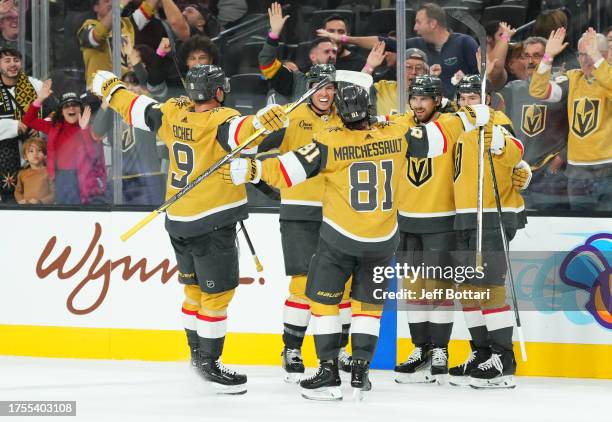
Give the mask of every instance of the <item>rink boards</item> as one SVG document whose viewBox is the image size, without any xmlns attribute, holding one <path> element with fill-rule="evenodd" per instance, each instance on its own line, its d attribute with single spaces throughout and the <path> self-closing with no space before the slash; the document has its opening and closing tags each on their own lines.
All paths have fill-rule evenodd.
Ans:
<svg viewBox="0 0 612 422">
<path fill-rule="evenodd" d="M 0 354 L 30 356 L 154 360 L 182 360 L 188 355 L 181 323 L 182 286 L 177 282 L 174 257 L 160 216 L 127 242 L 121 242 L 118 236 L 143 217 L 145 213 L 2 211 L 5 228 L 0 248 L 3 263 L 0 299 Z M 265 269 L 261 275 L 257 273 L 243 237 L 239 235 L 241 250 L 241 284 L 229 309 L 228 330 L 224 359 L 226 363 L 277 365 L 282 344 L 282 305 L 286 297 L 288 280 L 284 273 L 277 214 L 252 214 L 246 224 Z M 525 375 L 612 378 L 612 330 L 584 310 L 538 310 L 537 306 L 521 312 L 529 359 L 527 363 L 519 363 L 519 374 Z M 523 251 L 569 251 L 580 246 L 591 236 L 612 232 L 612 219 L 533 217 L 512 243 L 512 249 Z M 382 329 L 386 333 L 378 358 L 381 367 L 388 367 L 405 358 L 410 348 L 405 312 L 387 311 Z M 463 360 L 468 352 L 468 333 L 461 314 L 457 312 L 450 349 L 451 363 Z M 305 345 L 306 363 L 315 364 L 312 339 L 308 338 Z"/>
</svg>

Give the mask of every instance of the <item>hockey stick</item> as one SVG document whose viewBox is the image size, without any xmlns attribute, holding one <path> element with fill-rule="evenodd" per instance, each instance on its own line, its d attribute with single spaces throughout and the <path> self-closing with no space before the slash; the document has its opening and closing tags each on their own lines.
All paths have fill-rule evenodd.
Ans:
<svg viewBox="0 0 612 422">
<path fill-rule="evenodd" d="M 121 236 L 121 240 L 126 241 L 137 232 L 150 222 L 158 215 L 166 211 L 172 205 L 196 186 L 225 164 L 229 162 L 265 132 L 265 128 L 261 128 L 250 136 L 240 145 L 234 149 L 199 176 L 189 183 L 178 192 L 167 200 L 159 207 L 151 212 L 143 219 L 123 234 Z M 307 99 L 315 92 L 324 86 L 329 82 L 329 78 L 325 78 L 305 93 L 295 102 L 290 104 L 284 111 L 288 114 L 291 112 Z"/>
<path fill-rule="evenodd" d="M 516 295 L 516 290 L 511 262 L 509 255 L 509 243 L 507 238 L 503 221 L 503 214 L 497 181 L 492 154 L 489 148 L 488 153 L 489 163 L 491 168 L 491 172 L 495 199 L 500 229 L 504 250 L 505 259 L 510 280 L 513 305 L 515 316 L 518 336 L 522 359 L 525 363 L 527 360 L 527 355 L 520 317 Z"/>
<path fill-rule="evenodd" d="M 518 307 L 515 283 L 509 255 L 509 246 L 503 224 L 501 204 L 491 151 L 489 149 L 488 153 L 499 220 L 505 258 L 511 285 L 511 293 L 522 360 L 527 362 L 527 356 L 526 349 Z M 482 104 L 486 105 L 486 32 L 484 28 L 477 20 L 467 13 L 461 10 L 452 10 L 448 13 L 457 20 L 464 23 L 477 37 L 480 45 L 481 61 L 480 78 L 481 76 L 481 100 Z M 479 152 L 478 175 L 477 231 L 477 250 L 476 261 L 477 265 L 482 265 L 482 240 L 483 218 L 483 197 L 484 167 L 484 128 L 480 127 Z"/>
<path fill-rule="evenodd" d="M 179 62 L 177 57 L 176 48 L 176 44 L 172 30 L 168 24 L 168 23 L 163 20 L 160 20 L 168 36 L 171 52 L 172 57 L 176 70 L 181 82 L 183 87 L 186 92 L 186 83 L 184 78 L 181 72 Z M 258 272 L 262 272 L 263 268 L 258 258 L 255 250 L 253 246 L 245 226 L 241 221 L 240 223 L 242 231 L 244 235 L 251 253 L 254 259 L 256 267 Z M 256 186 L 257 190 L 259 188 Z"/>
</svg>

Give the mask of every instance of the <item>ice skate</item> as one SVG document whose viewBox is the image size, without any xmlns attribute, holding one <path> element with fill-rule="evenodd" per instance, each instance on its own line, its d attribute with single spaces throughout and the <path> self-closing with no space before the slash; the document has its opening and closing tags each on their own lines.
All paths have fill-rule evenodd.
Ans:
<svg viewBox="0 0 612 422">
<path fill-rule="evenodd" d="M 353 388 L 353 399 L 356 401 L 361 401 L 365 398 L 364 392 L 372 390 L 372 385 L 369 379 L 369 362 L 362 360 L 352 360 L 351 377 L 351 385 Z"/>
<path fill-rule="evenodd" d="M 340 389 L 341 381 L 339 374 L 338 364 L 337 360 L 321 361 L 318 370 L 312 377 L 303 380 L 299 383 L 302 389 L 301 393 L 304 398 L 312 400 L 331 401 L 342 400 L 342 393 Z"/>
<path fill-rule="evenodd" d="M 494 351 L 488 360 L 478 365 L 477 368 L 470 373 L 470 387 L 477 389 L 502 388 L 512 388 L 516 387 L 514 376 L 516 369 L 516 363 L 513 351 L 502 351 L 500 352 Z"/>
<path fill-rule="evenodd" d="M 488 360 L 491 354 L 489 349 L 483 348 L 473 348 L 467 360 L 463 363 L 449 369 L 449 384 L 453 386 L 470 386 L 470 373 L 482 363 Z"/>
<path fill-rule="evenodd" d="M 423 346 L 416 346 L 406 361 L 395 367 L 396 376 L 395 381 L 400 384 L 417 383 L 431 383 L 435 381 L 431 373 L 431 345 L 427 345 Z"/>
<path fill-rule="evenodd" d="M 207 358 L 200 356 L 198 371 L 199 375 L 206 381 L 211 383 L 217 394 L 230 394 L 234 395 L 246 393 L 247 389 L 246 385 L 247 379 L 246 375 L 239 374 L 223 366 L 219 359 Z"/>
<path fill-rule="evenodd" d="M 339 352 L 338 358 L 338 362 L 339 370 L 340 370 L 346 373 L 351 373 L 352 357 L 347 353 L 345 348 L 341 348 Z"/>
<path fill-rule="evenodd" d="M 432 350 L 431 373 L 433 378 L 437 384 L 442 385 L 446 383 L 448 376 L 448 347 L 434 347 Z"/>
<path fill-rule="evenodd" d="M 288 383 L 299 383 L 303 376 L 305 370 L 301 353 L 301 349 L 289 349 L 285 347 L 281 355 L 282 357 L 282 364 L 285 374 L 284 381 Z"/>
</svg>

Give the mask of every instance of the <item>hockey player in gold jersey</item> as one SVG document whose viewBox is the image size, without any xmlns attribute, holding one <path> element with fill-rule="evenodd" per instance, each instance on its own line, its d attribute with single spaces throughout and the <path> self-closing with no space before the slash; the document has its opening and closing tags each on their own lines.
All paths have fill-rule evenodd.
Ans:
<svg viewBox="0 0 612 422">
<path fill-rule="evenodd" d="M 310 305 L 305 293 L 308 267 L 319 240 L 319 233 L 322 217 L 322 203 L 324 188 L 324 177 L 315 177 L 293 187 L 281 189 L 280 224 L 285 270 L 286 274 L 292 278 L 289 287 L 289 296 L 284 303 L 283 322 L 284 326 L 283 339 L 284 347 L 282 356 L 286 382 L 299 382 L 304 370 L 301 348 L 311 315 Z M 314 135 L 329 126 L 341 126 L 342 122 L 336 112 L 333 102 L 336 88 L 333 82 L 335 77 L 335 67 L 329 64 L 315 64 L 306 74 L 307 89 L 327 76 L 331 82 L 313 94 L 308 103 L 298 106 L 292 113 L 292 117 L 288 127 L 271 134 L 258 147 L 259 157 L 273 150 L 283 154 L 311 143 Z M 341 368 L 350 372 L 350 357 L 343 348 L 347 345 L 351 319 L 350 302 L 347 291 L 343 300 L 339 305 L 343 328 L 343 333 L 339 360 Z"/>
<path fill-rule="evenodd" d="M 471 343 L 472 353 L 465 363 L 449 370 L 452 385 L 464 385 L 468 383 L 477 388 L 510 388 L 515 385 L 513 380 L 516 364 L 513 352 L 512 337 L 514 321 L 512 311 L 506 300 L 505 280 L 507 269 L 493 187 L 491 166 L 487 158 L 484 167 L 482 248 L 484 267 L 482 277 L 470 277 L 456 288 L 461 291 L 475 293 L 483 291 L 490 292 L 485 300 L 462 300 L 463 313 L 472 338 Z M 478 169 L 478 142 L 479 134 L 476 130 L 462 135 L 455 147 L 454 189 L 456 212 L 454 226 L 457 231 L 457 261 L 465 266 L 475 267 L 476 236 L 477 220 L 476 216 Z M 517 230 L 523 228 L 526 222 L 523 198 L 513 184 L 513 170 L 521 161 L 524 149 L 522 144 L 512 133 L 511 121 L 503 112 L 497 111 L 492 114 L 493 131 L 490 147 L 500 200 L 504 228 L 508 241 L 512 240 Z M 466 106 L 481 103 L 481 80 L 479 74 L 463 77 L 457 88 L 460 106 Z M 490 102 L 489 94 L 486 103 Z"/>
<path fill-rule="evenodd" d="M 236 222 L 248 218 L 245 186 L 230 188 L 224 184 L 220 174 L 213 173 L 167 209 L 165 225 L 177 258 L 179 281 L 185 285 L 185 297 L 182 310 L 184 324 L 192 354 L 192 364 L 204 379 L 212 382 L 219 393 L 238 394 L 246 392 L 246 376 L 227 369 L 220 362 L 226 330 L 227 308 L 239 283 L 238 255 L 236 244 Z M 170 167 L 167 183 L 167 198 L 171 197 L 260 128 L 264 128 L 267 133 L 280 129 L 288 123 L 287 115 L 280 106 L 271 106 L 262 110 L 255 116 L 241 116 L 233 109 L 222 107 L 225 96 L 229 91 L 229 82 L 221 68 L 213 65 L 199 65 L 190 69 L 186 77 L 187 97 L 174 98 L 161 104 L 146 96 L 129 92 L 118 78 L 108 71 L 98 71 L 93 78 L 93 92 L 109 101 L 111 108 L 117 112 L 130 124 L 140 129 L 156 132 L 159 139 L 166 143 L 170 152 Z"/>
<path fill-rule="evenodd" d="M 402 166 L 408 154 L 420 157 L 431 157 L 444 153 L 446 145 L 444 133 L 447 124 L 471 129 L 488 121 L 489 113 L 486 107 L 462 110 L 447 121 L 418 127 L 404 121 L 370 126 L 367 89 L 351 84 L 338 89 L 335 101 L 338 113 L 344 123 L 344 127 L 331 127 L 313 137 L 314 142 L 270 160 L 262 162 L 250 159 L 235 160 L 224 170 L 228 179 L 235 184 L 257 181 L 261 178 L 272 185 L 282 188 L 293 186 L 317 175 L 324 178 L 323 216 L 318 247 L 309 267 L 306 294 L 311 303 L 313 319 L 312 326 L 320 365 L 317 374 L 300 382 L 304 398 L 319 400 L 337 400 L 342 398 L 337 361 L 341 328 L 338 306 L 344 292 L 346 280 L 352 275 L 351 299 L 353 313 L 351 335 L 353 357 L 351 383 L 357 393 L 370 390 L 369 365 L 377 343 L 383 300 L 377 293 L 386 291 L 388 280 L 376 280 L 373 276 L 376 270 L 390 265 L 399 240 L 394 194 L 397 190 Z"/>
<path fill-rule="evenodd" d="M 612 211 L 612 131 L 609 123 L 612 118 L 612 67 L 606 60 L 608 53 L 608 42 L 603 34 L 598 34 L 590 27 L 578 42 L 578 51 L 580 68 L 568 71 L 565 80 L 550 81 L 553 59 L 564 50 L 567 45 L 564 41 L 566 29 L 560 28 L 551 33 L 546 45 L 544 57 L 532 77 L 528 92 L 534 97 L 549 102 L 567 102 L 569 129 L 567 159 L 568 194 L 571 210 L 589 210 Z"/>
<path fill-rule="evenodd" d="M 423 266 L 443 268 L 452 265 L 451 254 L 456 244 L 456 234 L 453 228 L 455 213 L 455 205 L 453 189 L 453 159 L 456 141 L 463 132 L 463 125 L 455 125 L 444 131 L 448 153 L 434 158 L 423 158 L 410 156 L 404 166 L 397 196 L 400 243 L 397 256 L 398 261 L 416 267 Z M 404 289 L 415 292 L 416 299 L 407 301 L 407 315 L 411 338 L 414 348 L 406 360 L 395 367 L 396 383 L 442 382 L 448 371 L 448 348 L 453 322 L 452 301 L 444 300 L 422 300 L 422 291 L 433 292 L 439 289 L 452 288 L 454 279 L 438 279 L 433 276 L 424 275 L 415 280 L 404 280 Z M 418 76 L 410 86 L 409 101 L 413 114 L 407 117 L 417 123 L 444 121 L 448 117 L 442 114 L 442 85 L 439 78 L 431 76 Z"/>
</svg>

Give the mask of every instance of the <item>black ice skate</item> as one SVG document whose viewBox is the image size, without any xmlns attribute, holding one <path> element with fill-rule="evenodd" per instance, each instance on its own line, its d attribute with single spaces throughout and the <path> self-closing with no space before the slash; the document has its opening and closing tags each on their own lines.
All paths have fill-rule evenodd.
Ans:
<svg viewBox="0 0 612 422">
<path fill-rule="evenodd" d="M 342 371 L 346 373 L 351 373 L 352 357 L 346 352 L 345 348 L 341 348 L 339 352 L 338 358 L 338 362 L 339 368 Z"/>
<path fill-rule="evenodd" d="M 369 362 L 362 360 L 353 360 L 351 370 L 351 385 L 353 388 L 353 394 L 354 400 L 359 401 L 363 400 L 364 396 L 364 392 L 372 390 L 372 385 L 369 379 Z"/>
<path fill-rule="evenodd" d="M 284 381 L 290 383 L 297 383 L 300 381 L 305 370 L 301 353 L 301 349 L 289 349 L 285 347 L 281 355 L 282 357 L 282 365 L 285 372 L 285 376 Z"/>
<path fill-rule="evenodd" d="M 219 359 L 208 358 L 201 355 L 200 354 L 198 370 L 199 375 L 206 381 L 211 382 L 218 394 L 242 394 L 246 393 L 247 389 L 246 385 L 247 379 L 246 375 L 239 374 L 223 366 Z"/>
<path fill-rule="evenodd" d="M 499 351 L 493 349 L 490 358 L 476 367 L 470 374 L 470 386 L 477 389 L 494 388 L 513 388 L 516 386 L 514 376 L 516 369 L 516 363 L 513 351 L 509 350 Z"/>
<path fill-rule="evenodd" d="M 402 384 L 407 383 L 430 383 L 435 381 L 431 374 L 431 358 L 432 350 L 431 345 L 426 345 L 422 346 L 416 346 L 406 361 L 395 367 L 396 376 L 395 381 Z"/>
<path fill-rule="evenodd" d="M 302 389 L 301 395 L 306 399 L 327 401 L 338 400 L 342 400 L 342 394 L 340 388 L 341 382 L 337 360 L 327 360 L 321 362 L 316 374 L 309 378 L 303 380 L 299 383 Z"/>
<path fill-rule="evenodd" d="M 434 347 L 432 350 L 431 375 L 437 383 L 441 385 L 445 383 L 447 378 L 448 370 L 448 347 Z"/>
<path fill-rule="evenodd" d="M 491 355 L 491 352 L 489 348 L 476 348 L 471 341 L 470 343 L 472 350 L 467 360 L 463 363 L 449 369 L 449 384 L 455 386 L 468 386 L 470 383 L 470 373 L 474 370 L 482 363 L 488 360 Z"/>
<path fill-rule="evenodd" d="M 199 365 L 199 349 L 196 347 L 192 347 L 191 349 L 190 347 L 191 359 L 191 368 L 197 371 L 197 369 Z"/>
</svg>

